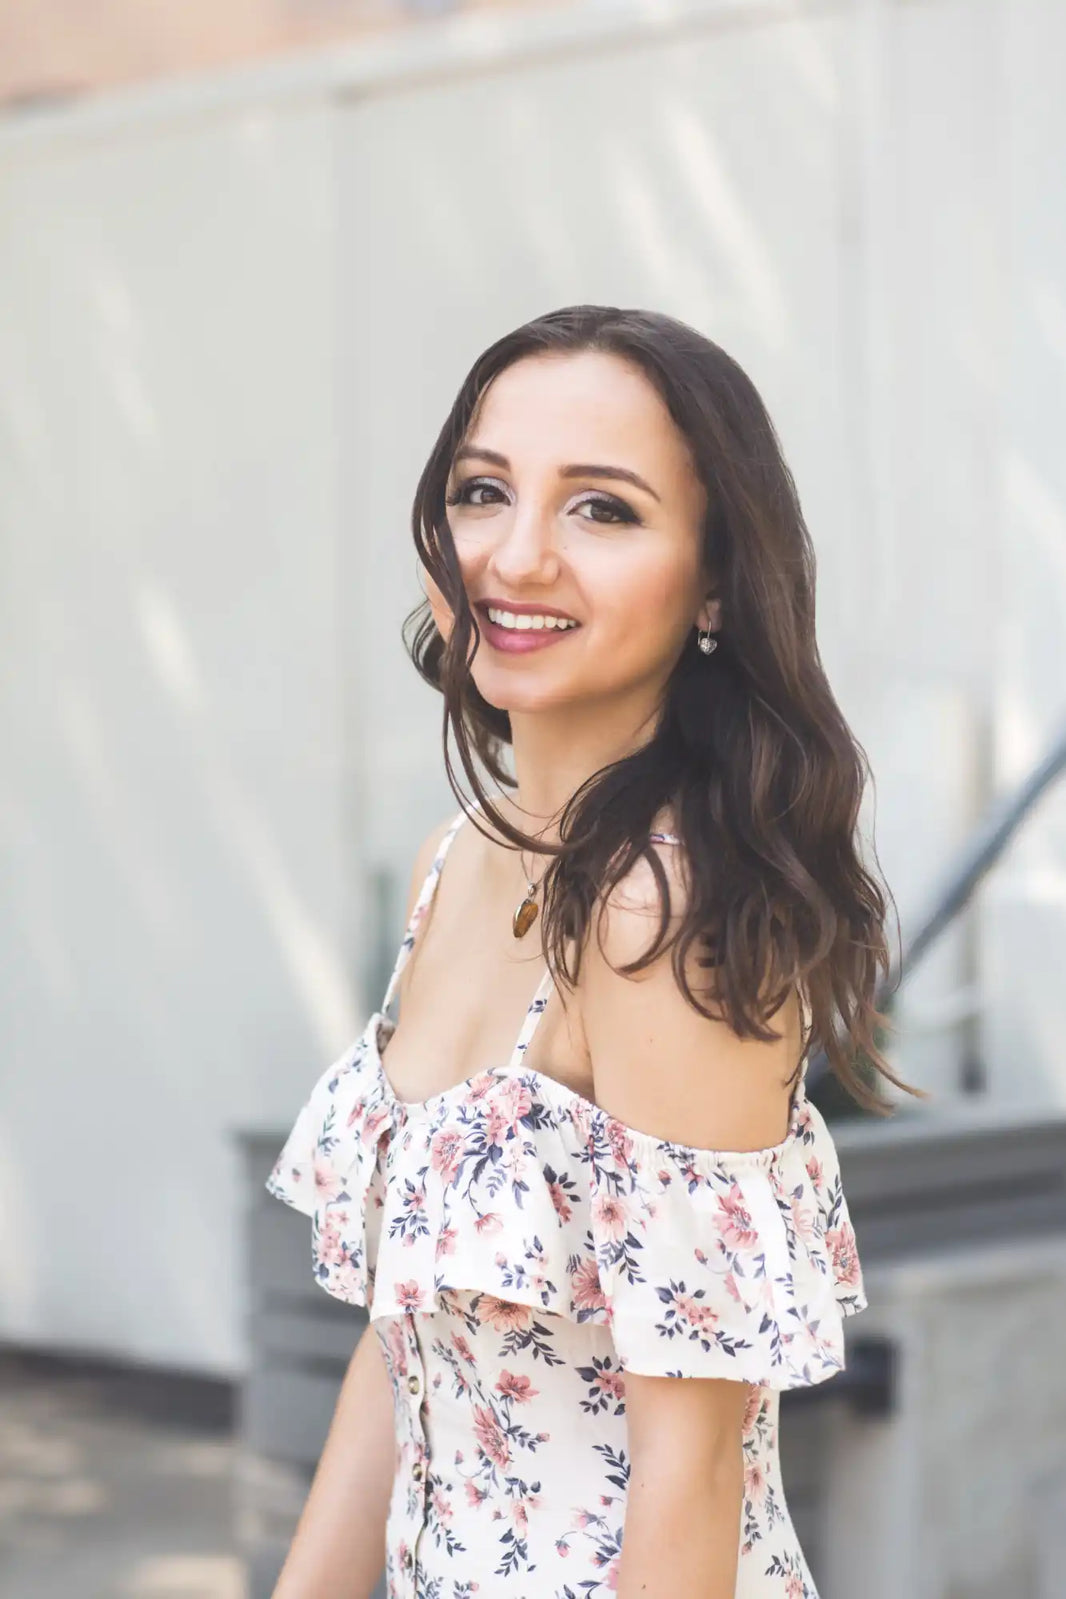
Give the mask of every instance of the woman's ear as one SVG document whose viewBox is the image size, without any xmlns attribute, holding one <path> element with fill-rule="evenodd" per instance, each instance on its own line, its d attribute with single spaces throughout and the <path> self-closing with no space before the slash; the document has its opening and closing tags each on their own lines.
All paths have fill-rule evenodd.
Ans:
<svg viewBox="0 0 1066 1599">
<path fill-rule="evenodd" d="M 721 624 L 721 602 L 713 593 L 709 593 L 705 598 L 696 618 L 696 625 L 702 630 L 719 631 Z"/>
</svg>

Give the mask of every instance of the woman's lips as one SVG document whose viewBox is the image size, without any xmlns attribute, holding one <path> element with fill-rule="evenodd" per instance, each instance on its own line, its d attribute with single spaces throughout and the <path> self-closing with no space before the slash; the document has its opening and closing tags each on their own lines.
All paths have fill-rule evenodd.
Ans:
<svg viewBox="0 0 1066 1599">
<path fill-rule="evenodd" d="M 478 611 L 480 628 L 488 643 L 503 653 L 526 653 L 556 644 L 576 633 L 580 626 L 567 628 L 508 628 L 491 621 L 479 606 Z"/>
</svg>

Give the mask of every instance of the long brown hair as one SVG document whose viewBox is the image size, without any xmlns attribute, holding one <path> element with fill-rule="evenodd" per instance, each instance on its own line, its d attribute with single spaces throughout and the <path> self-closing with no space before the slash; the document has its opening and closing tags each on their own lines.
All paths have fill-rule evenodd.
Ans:
<svg viewBox="0 0 1066 1599">
<path fill-rule="evenodd" d="M 540 316 L 496 341 L 478 358 L 463 383 L 418 482 L 411 519 L 417 552 L 455 617 L 446 642 L 425 604 L 409 613 L 403 635 L 419 674 L 442 693 L 444 763 L 451 789 L 462 799 L 449 751 L 453 733 L 463 770 L 485 818 L 513 846 L 552 856 L 542 881 L 543 935 L 548 965 L 568 986 L 576 983 L 593 910 L 643 856 L 649 861 L 662 898 L 655 942 L 622 972 L 638 972 L 670 946 L 674 973 L 689 1002 L 704 1015 L 725 1020 L 739 1035 L 768 1041 L 780 1036 L 767 1022 L 795 987 L 806 997 L 808 1025 L 803 1056 L 823 1047 L 838 1078 L 862 1106 L 884 1110 L 886 1101 L 868 1085 L 880 1076 L 907 1090 L 877 1046 L 888 1019 L 876 1008 L 877 976 L 888 972 L 885 890 L 860 859 L 856 825 L 869 766 L 827 683 L 815 636 L 815 556 L 793 481 L 765 406 L 750 379 L 723 350 L 692 328 L 661 313 L 579 305 Z M 501 787 L 515 786 L 502 760 L 511 738 L 509 715 L 482 698 L 468 668 L 481 633 L 466 593 L 446 513 L 446 490 L 454 458 L 494 377 L 524 356 L 606 351 L 639 368 L 654 385 L 688 444 L 707 497 L 703 553 L 722 605 L 718 647 L 710 663 L 699 651 L 692 628 L 669 681 L 655 735 L 636 751 L 596 772 L 571 796 L 560 815 L 557 847 L 527 836 L 496 810 L 480 779 L 479 766 Z M 670 897 L 665 871 L 649 841 L 653 820 L 670 805 L 687 864 L 687 904 L 669 943 Z M 714 970 L 714 1005 L 709 1009 L 691 989 L 686 967 L 692 945 L 703 946 L 696 963 Z"/>
</svg>

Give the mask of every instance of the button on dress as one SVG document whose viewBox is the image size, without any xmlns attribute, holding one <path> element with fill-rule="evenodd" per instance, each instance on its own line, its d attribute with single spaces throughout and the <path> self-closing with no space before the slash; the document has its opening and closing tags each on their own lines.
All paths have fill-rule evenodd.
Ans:
<svg viewBox="0 0 1066 1599">
<path fill-rule="evenodd" d="M 384 1072 L 383 1054 L 396 1025 L 389 1008 L 464 810 L 443 837 L 414 907 L 383 1002 L 355 1043 L 314 1085 L 266 1183 L 270 1191 L 311 1218 L 312 1269 L 326 1292 L 367 1309 L 381 1343 L 394 1397 L 397 1466 L 385 1536 L 388 1599 L 600 1599 L 618 1586 L 629 1467 L 625 1411 L 626 1373 L 736 1379 L 750 1385 L 742 1437 L 744 1476 L 736 1599 L 819 1599 L 784 1500 L 778 1452 L 779 1391 L 825 1381 L 844 1366 L 843 1319 L 866 1308 L 862 1279 L 832 1136 L 800 1080 L 783 1142 L 751 1153 L 694 1148 L 629 1128 L 553 1078 L 524 1066 L 524 1056 L 553 986 L 545 971 L 508 1062 L 412 1105 L 397 1099 Z"/>
</svg>

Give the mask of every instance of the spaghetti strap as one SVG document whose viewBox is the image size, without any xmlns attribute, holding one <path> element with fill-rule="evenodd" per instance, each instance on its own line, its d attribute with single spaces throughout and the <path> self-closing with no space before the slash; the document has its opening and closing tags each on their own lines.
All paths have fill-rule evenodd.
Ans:
<svg viewBox="0 0 1066 1599">
<path fill-rule="evenodd" d="M 550 969 L 546 969 L 529 1006 L 506 1069 L 509 1072 L 520 1068 L 541 1016 L 546 1008 L 554 985 Z"/>
<path fill-rule="evenodd" d="M 419 928 L 432 902 L 448 851 L 457 832 L 473 810 L 481 809 L 479 803 L 474 800 L 469 808 L 465 806 L 456 816 L 443 836 L 424 879 L 402 939 L 381 1007 L 381 1014 L 387 1017 L 395 995 L 400 976 L 414 946 Z M 554 988 L 550 969 L 546 969 L 529 1005 L 506 1070 L 516 1070 L 521 1064 Z M 648 837 L 653 841 L 678 844 L 682 841 L 674 834 L 653 831 Z"/>
<path fill-rule="evenodd" d="M 457 832 L 470 813 L 465 807 L 454 819 L 443 836 L 424 879 L 406 927 L 386 990 L 380 1014 L 387 1017 L 394 997 L 400 976 L 414 946 L 418 930 L 432 901 L 448 851 Z M 473 809 L 479 808 L 475 801 Z"/>
<path fill-rule="evenodd" d="M 508 1073 L 520 1067 L 554 989 L 554 982 L 550 969 L 546 969 L 531 1001 L 506 1069 Z M 663 832 L 653 832 L 648 835 L 651 841 L 680 844 L 681 840 L 677 835 Z"/>
</svg>

